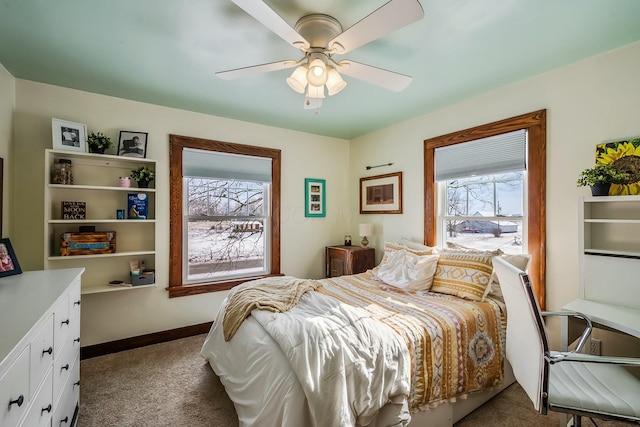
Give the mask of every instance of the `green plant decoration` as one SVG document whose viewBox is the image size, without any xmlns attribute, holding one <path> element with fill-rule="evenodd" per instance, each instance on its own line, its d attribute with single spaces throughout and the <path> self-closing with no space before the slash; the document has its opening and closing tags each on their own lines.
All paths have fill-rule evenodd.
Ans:
<svg viewBox="0 0 640 427">
<path fill-rule="evenodd" d="M 155 176 L 154 171 L 150 169 L 145 166 L 142 166 L 131 171 L 131 178 L 138 182 L 144 181 L 148 182 L 154 180 Z"/>
<path fill-rule="evenodd" d="M 590 187 L 599 184 L 620 184 L 624 183 L 629 179 L 629 175 L 626 171 L 617 169 L 609 164 L 597 164 L 595 167 L 586 169 L 581 172 L 577 181 L 577 187 L 588 186 Z"/>
<path fill-rule="evenodd" d="M 89 148 L 95 152 L 103 152 L 107 149 L 111 147 L 113 144 L 112 140 L 103 133 L 101 132 L 91 132 L 88 137 L 87 141 Z"/>
</svg>

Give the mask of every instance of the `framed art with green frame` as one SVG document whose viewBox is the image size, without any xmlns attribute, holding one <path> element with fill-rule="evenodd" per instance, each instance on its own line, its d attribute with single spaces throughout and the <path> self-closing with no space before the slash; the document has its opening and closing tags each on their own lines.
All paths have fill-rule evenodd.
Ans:
<svg viewBox="0 0 640 427">
<path fill-rule="evenodd" d="M 326 181 L 323 179 L 305 178 L 305 217 L 325 217 L 326 215 L 325 193 L 326 189 Z"/>
</svg>

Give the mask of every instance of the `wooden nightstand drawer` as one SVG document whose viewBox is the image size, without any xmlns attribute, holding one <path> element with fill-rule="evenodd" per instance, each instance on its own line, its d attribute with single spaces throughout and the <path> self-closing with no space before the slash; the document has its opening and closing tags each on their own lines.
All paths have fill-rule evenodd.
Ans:
<svg viewBox="0 0 640 427">
<path fill-rule="evenodd" d="M 331 246 L 326 248 L 326 277 L 333 277 L 362 273 L 375 266 L 375 249 L 367 247 L 353 246 Z"/>
</svg>

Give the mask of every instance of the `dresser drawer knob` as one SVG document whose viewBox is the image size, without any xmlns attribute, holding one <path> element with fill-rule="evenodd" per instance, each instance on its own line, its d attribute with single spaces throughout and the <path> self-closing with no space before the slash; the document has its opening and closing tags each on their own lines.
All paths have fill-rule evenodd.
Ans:
<svg viewBox="0 0 640 427">
<path fill-rule="evenodd" d="M 50 355 L 52 354 L 53 350 L 52 346 L 51 346 L 47 349 L 42 351 L 42 354 L 48 353 Z"/>
<path fill-rule="evenodd" d="M 46 412 L 50 413 L 52 409 L 52 405 L 50 403 L 47 407 L 43 408 L 42 407 L 41 414 L 42 417 L 42 413 L 43 415 L 45 411 Z"/>
<path fill-rule="evenodd" d="M 10 408 L 13 404 L 17 404 L 19 408 L 20 407 L 21 407 L 24 401 L 24 396 L 21 394 L 18 398 L 14 400 L 10 400 L 9 405 Z"/>
<path fill-rule="evenodd" d="M 62 320 L 61 325 L 67 324 L 65 325 L 69 325 L 69 319 L 63 321 Z"/>
<path fill-rule="evenodd" d="M 70 364 L 67 364 L 63 366 L 62 365 L 61 370 L 68 370 L 70 366 L 68 365 Z"/>
<path fill-rule="evenodd" d="M 60 424 L 61 426 L 64 422 L 65 424 L 68 423 L 68 416 L 66 417 L 65 418 L 60 420 Z"/>
<path fill-rule="evenodd" d="M 79 386 L 80 385 L 80 381 L 79 380 L 77 381 L 72 385 L 76 386 Z"/>
<path fill-rule="evenodd" d="M 81 305 L 81 301 L 79 300 L 77 301 L 76 302 L 75 300 L 74 305 L 79 305 L 77 306 Z"/>
<path fill-rule="evenodd" d="M 77 338 L 72 341 L 77 342 L 79 343 L 80 341 L 80 337 Z"/>
</svg>

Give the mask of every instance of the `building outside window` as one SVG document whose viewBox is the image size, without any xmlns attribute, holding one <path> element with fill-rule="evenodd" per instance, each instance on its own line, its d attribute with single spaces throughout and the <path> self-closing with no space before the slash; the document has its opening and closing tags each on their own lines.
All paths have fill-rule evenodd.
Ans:
<svg viewBox="0 0 640 427">
<path fill-rule="evenodd" d="M 439 193 L 443 195 L 442 205 L 444 213 L 440 218 L 440 230 L 438 234 L 442 239 L 441 245 L 444 247 L 449 242 L 477 249 L 488 250 L 499 249 L 506 253 L 526 253 L 526 236 L 524 210 L 525 171 L 512 172 L 455 179 L 446 181 L 439 184 L 444 190 Z"/>
</svg>

